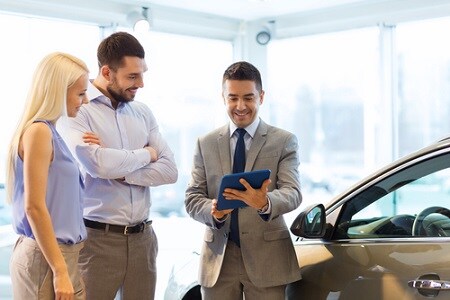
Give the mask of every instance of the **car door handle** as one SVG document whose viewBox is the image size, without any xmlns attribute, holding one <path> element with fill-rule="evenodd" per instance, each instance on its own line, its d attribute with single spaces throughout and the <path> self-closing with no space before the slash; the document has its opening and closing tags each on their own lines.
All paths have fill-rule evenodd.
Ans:
<svg viewBox="0 0 450 300">
<path fill-rule="evenodd" d="M 450 281 L 434 280 L 418 279 L 420 280 L 412 280 L 408 282 L 408 285 L 413 288 L 419 289 L 438 290 L 450 290 Z"/>
</svg>

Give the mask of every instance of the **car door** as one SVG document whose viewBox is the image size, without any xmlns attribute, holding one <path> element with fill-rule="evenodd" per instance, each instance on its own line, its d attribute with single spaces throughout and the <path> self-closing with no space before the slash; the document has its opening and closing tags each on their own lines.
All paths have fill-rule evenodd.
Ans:
<svg viewBox="0 0 450 300">
<path fill-rule="evenodd" d="M 321 229 L 307 233 L 308 222 L 317 222 L 321 218 L 313 218 L 321 208 L 317 206 L 305 212 L 302 222 L 307 224 L 298 226 L 306 237 L 312 237 L 323 230 L 322 239 L 305 238 L 295 243 L 295 247 L 303 278 L 288 287 L 288 298 L 294 299 L 450 299 L 450 156 L 446 148 L 438 151 L 429 152 L 386 169 L 337 200 L 323 212 L 323 224 L 319 224 Z"/>
</svg>

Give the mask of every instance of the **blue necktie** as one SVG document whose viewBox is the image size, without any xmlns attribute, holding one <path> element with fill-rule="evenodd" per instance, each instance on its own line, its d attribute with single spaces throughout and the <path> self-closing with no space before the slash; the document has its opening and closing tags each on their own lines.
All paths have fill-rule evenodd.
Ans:
<svg viewBox="0 0 450 300">
<path fill-rule="evenodd" d="M 245 168 L 245 148 L 244 137 L 246 130 L 242 128 L 235 129 L 239 135 L 236 146 L 234 154 L 233 169 L 233 173 L 237 173 L 244 172 Z M 231 215 L 230 234 L 230 238 L 236 245 L 240 247 L 239 227 L 238 220 L 238 208 L 236 208 L 232 211 Z"/>
</svg>

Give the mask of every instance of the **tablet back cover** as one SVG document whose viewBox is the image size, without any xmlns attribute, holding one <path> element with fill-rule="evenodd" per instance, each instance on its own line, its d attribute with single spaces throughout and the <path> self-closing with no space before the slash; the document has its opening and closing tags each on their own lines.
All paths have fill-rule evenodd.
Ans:
<svg viewBox="0 0 450 300">
<path fill-rule="evenodd" d="M 223 197 L 223 193 L 225 188 L 231 188 L 239 190 L 245 190 L 244 186 L 239 182 L 239 178 L 244 178 L 253 188 L 257 189 L 261 187 L 263 182 L 270 177 L 270 170 L 266 169 L 262 170 L 259 170 L 247 172 L 228 174 L 223 176 L 221 182 L 219 191 L 217 208 L 220 210 L 228 209 L 232 209 L 240 207 L 244 207 L 248 205 L 240 200 L 227 200 Z"/>
</svg>

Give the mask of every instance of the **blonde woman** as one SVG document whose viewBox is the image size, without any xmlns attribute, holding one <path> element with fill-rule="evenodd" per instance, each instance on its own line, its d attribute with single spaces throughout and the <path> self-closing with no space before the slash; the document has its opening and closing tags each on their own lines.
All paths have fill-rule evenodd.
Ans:
<svg viewBox="0 0 450 300">
<path fill-rule="evenodd" d="M 72 55 L 57 52 L 47 55 L 37 66 L 21 119 L 11 142 L 7 164 L 7 197 L 13 208 L 13 228 L 20 236 L 14 248 L 10 265 L 14 299 L 85 299 L 84 286 L 80 278 L 77 264 L 79 252 L 86 237 L 86 231 L 82 219 L 81 197 L 82 187 L 78 166 L 66 145 L 54 127 L 56 122 L 61 116 L 75 117 L 82 104 L 89 102 L 86 93 L 88 81 L 88 69 L 85 63 Z M 87 134 L 84 139 L 98 144 L 95 134 Z"/>
</svg>

